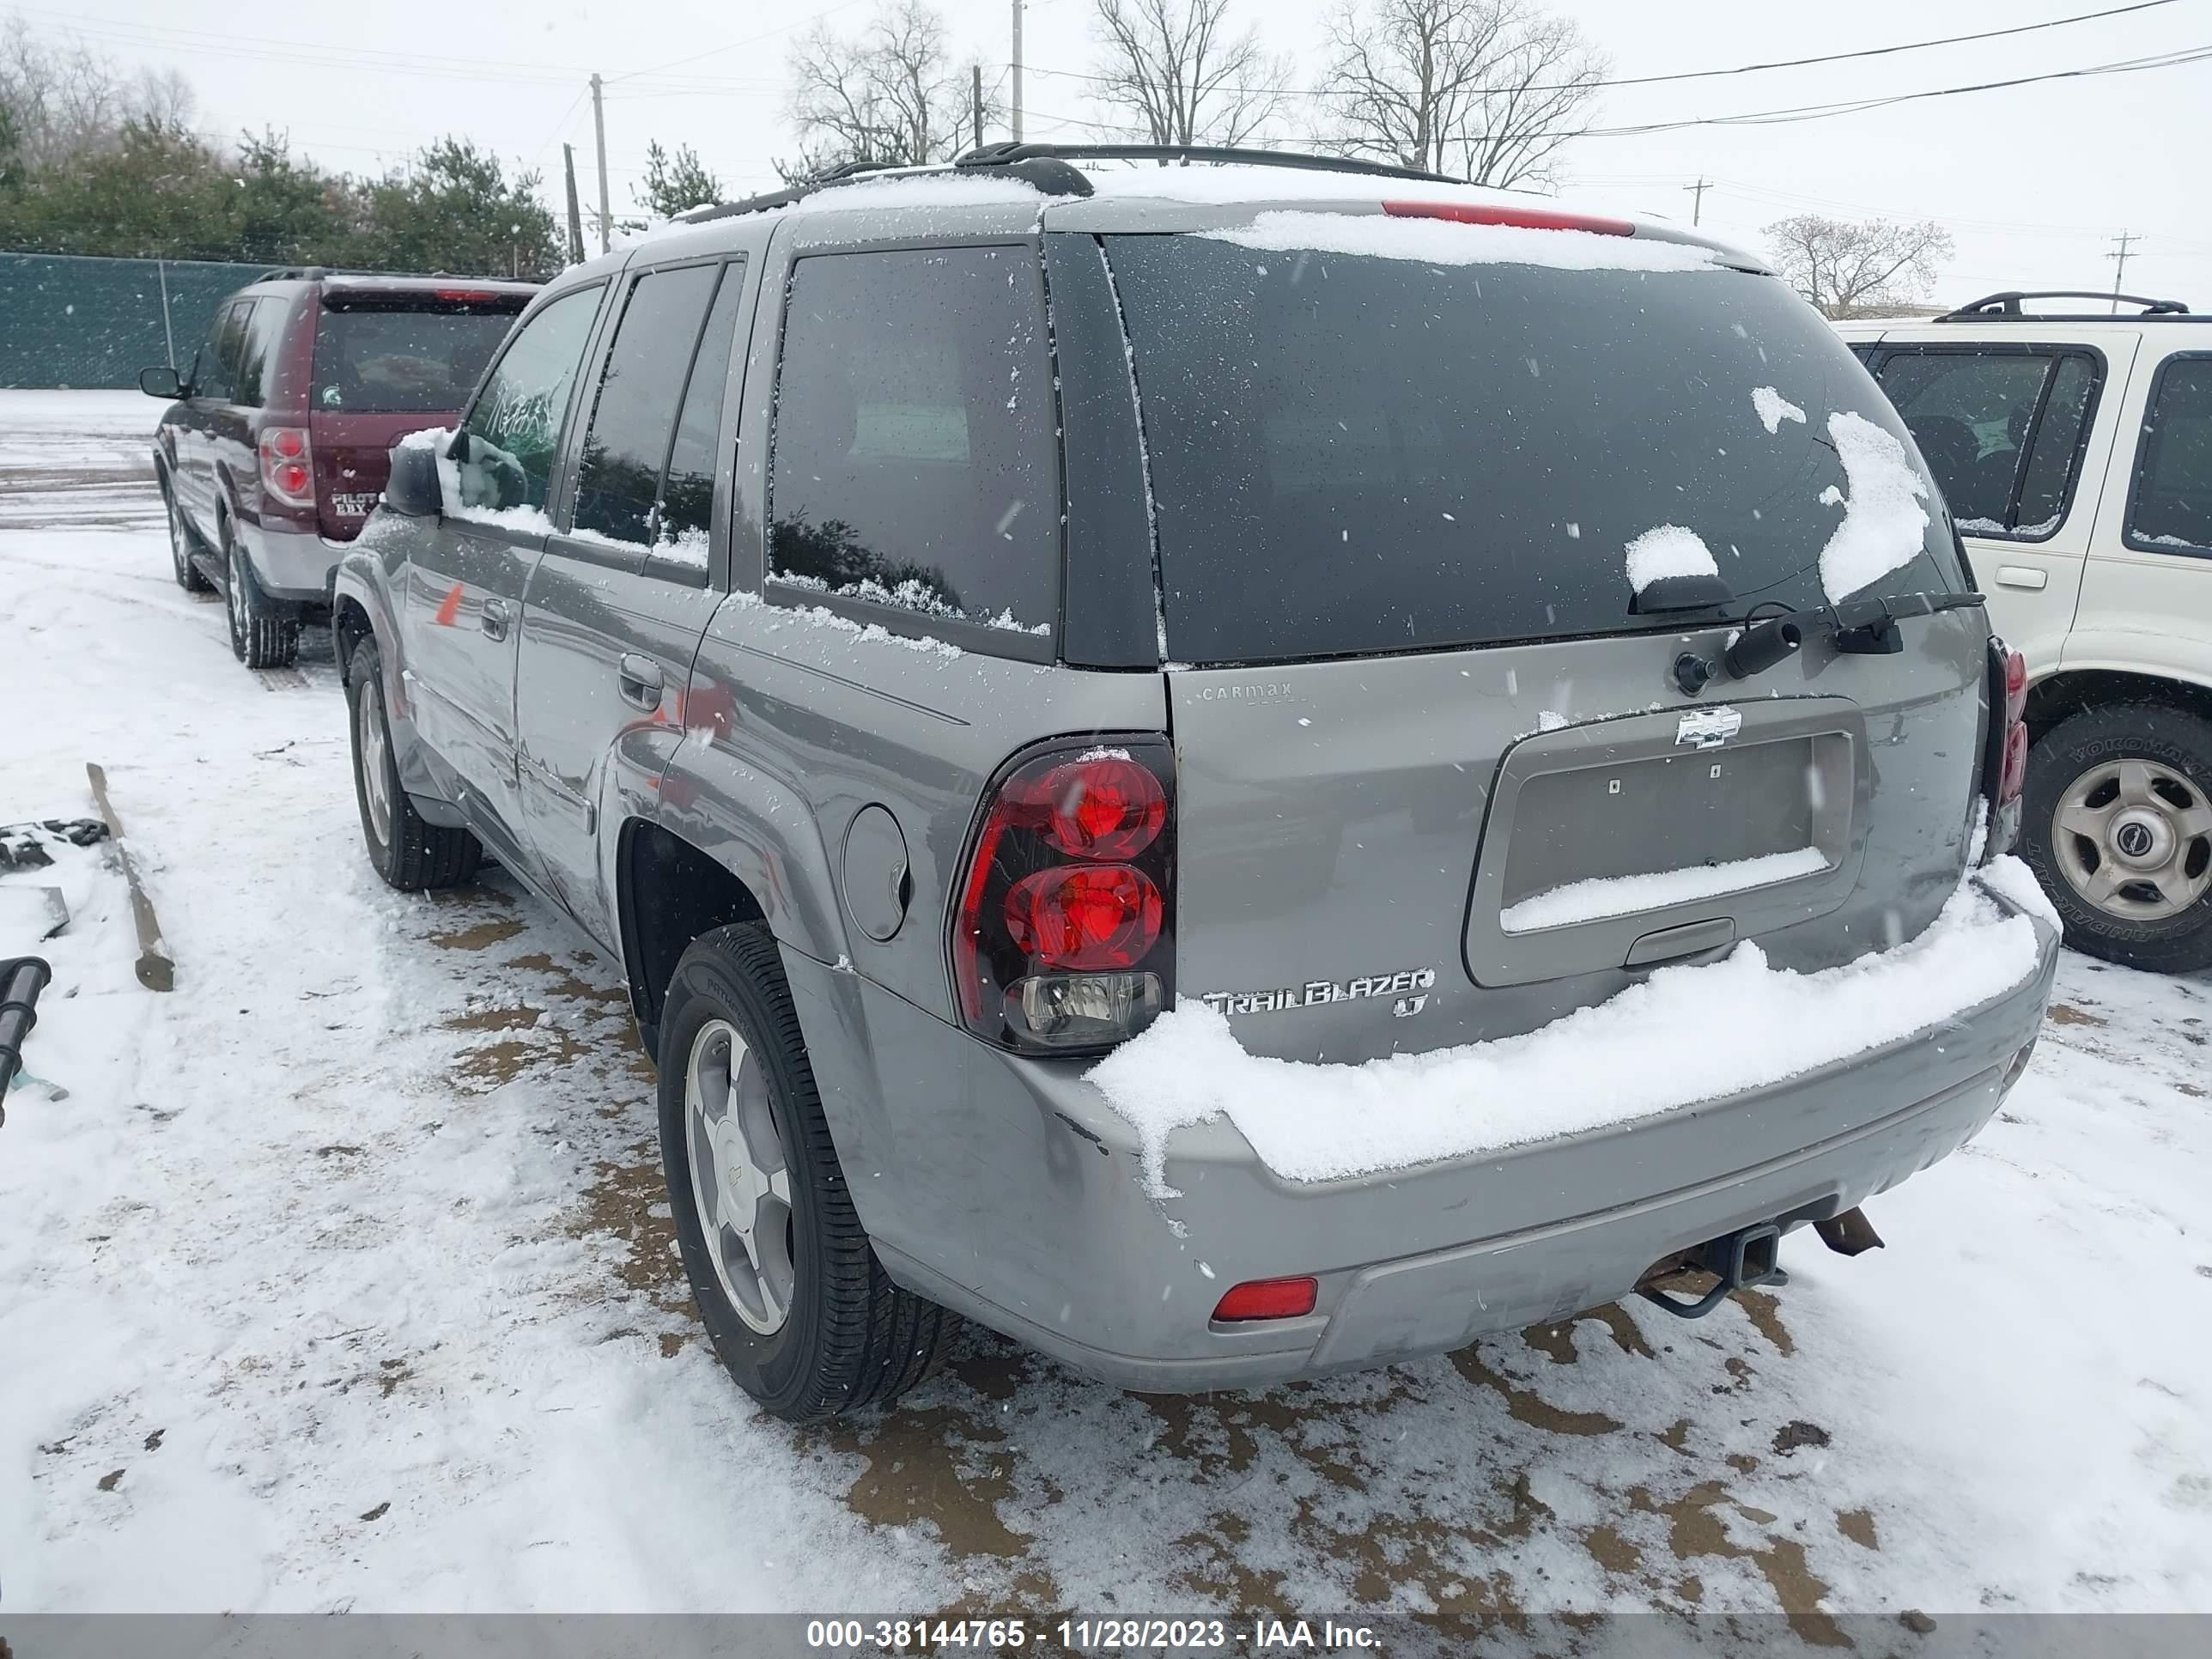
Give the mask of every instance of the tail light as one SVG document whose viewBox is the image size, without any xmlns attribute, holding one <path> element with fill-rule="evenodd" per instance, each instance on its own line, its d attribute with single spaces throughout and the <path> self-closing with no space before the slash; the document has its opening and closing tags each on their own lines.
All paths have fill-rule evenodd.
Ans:
<svg viewBox="0 0 2212 1659">
<path fill-rule="evenodd" d="M 973 842 L 951 926 L 952 971 L 962 1019 L 980 1037 L 1022 1052 L 1058 1053 L 1102 1049 L 1137 1033 L 1167 1005 L 1173 990 L 1174 776 L 1172 750 L 1162 737 L 1054 746 L 1018 757 L 994 784 Z"/>
<path fill-rule="evenodd" d="M 1984 858 L 1993 858 L 2011 849 L 2018 836 L 2029 742 L 2025 717 L 2028 673 L 2023 655 L 1995 638 L 1990 641 L 1990 697 L 1992 717 L 1985 775 L 1991 811 Z"/>
<path fill-rule="evenodd" d="M 291 506 L 313 507 L 315 500 L 310 433 L 304 428 L 271 426 L 260 432 L 258 448 L 261 483 L 264 491 L 279 501 Z"/>
</svg>

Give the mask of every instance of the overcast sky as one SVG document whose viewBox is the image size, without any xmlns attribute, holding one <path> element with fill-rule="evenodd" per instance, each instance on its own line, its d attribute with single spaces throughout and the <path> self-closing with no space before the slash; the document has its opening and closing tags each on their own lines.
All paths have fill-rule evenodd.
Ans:
<svg viewBox="0 0 2212 1659">
<path fill-rule="evenodd" d="M 372 172 L 445 131 L 460 131 L 546 173 L 548 202 L 558 202 L 562 140 L 575 143 L 586 209 L 595 197 L 587 75 L 605 75 L 611 198 L 617 215 L 629 207 L 649 139 L 691 143 L 733 191 L 774 185 L 770 158 L 793 148 L 784 95 L 788 44 L 817 17 L 857 30 L 878 0 L 796 0 L 780 7 L 690 0 L 532 3 L 527 0 L 393 0 L 307 9 L 183 0 L 89 0 L 68 6 L 1 3 L 45 32 L 77 33 L 123 62 L 179 69 L 198 92 L 200 127 L 219 137 L 272 125 L 329 167 Z M 1697 177 L 1715 182 L 1703 200 L 1705 228 L 1756 248 L 1765 224 L 1795 213 L 1937 219 L 1958 244 L 1934 297 L 1954 302 L 2002 287 L 2109 289 L 2115 240 L 2123 228 L 2137 235 L 2126 287 L 2212 309 L 2212 60 L 2176 67 L 1952 96 L 1794 125 L 1703 128 L 1577 141 L 1562 161 L 1567 194 L 1687 220 Z M 1839 64 L 1605 90 L 1592 118 L 1601 128 L 1728 115 L 1961 85 L 2212 46 L 2212 0 L 2174 0 L 2131 15 Z M 1582 0 L 1558 5 L 1611 58 L 1615 76 L 1661 75 L 1879 46 L 2100 10 L 2122 0 L 2025 0 L 2015 7 L 1952 0 L 1863 0 L 1852 6 L 1778 4 L 1773 0 Z M 1096 67 L 1090 0 L 1031 0 L 1025 19 L 1030 138 L 1095 137 L 1101 113 L 1079 76 Z M 1006 0 L 944 0 L 957 51 L 1003 88 L 1012 15 Z M 1299 62 L 1301 83 L 1317 74 L 1320 0 L 1231 0 L 1235 9 Z M 1284 128 L 1289 134 L 1318 131 L 1316 102 L 1295 100 Z"/>
</svg>

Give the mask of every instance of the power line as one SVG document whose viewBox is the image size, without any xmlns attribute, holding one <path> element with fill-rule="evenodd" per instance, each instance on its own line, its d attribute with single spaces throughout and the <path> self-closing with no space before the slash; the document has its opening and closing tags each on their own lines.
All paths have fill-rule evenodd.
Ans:
<svg viewBox="0 0 2212 1659">
<path fill-rule="evenodd" d="M 1985 31 L 1786 60 L 1645 76 L 1591 79 L 1564 83 L 1498 88 L 1516 93 L 1585 91 L 1731 76 L 1891 55 L 2040 31 L 2142 11 L 2172 3 L 2174 0 L 2137 0 L 2133 3 L 2079 15 Z M 1277 87 L 1224 87 L 1218 90 L 1232 94 L 1357 97 L 1364 94 L 1352 88 Z M 1030 73 L 1103 83 L 1114 77 L 1030 65 Z"/>
</svg>

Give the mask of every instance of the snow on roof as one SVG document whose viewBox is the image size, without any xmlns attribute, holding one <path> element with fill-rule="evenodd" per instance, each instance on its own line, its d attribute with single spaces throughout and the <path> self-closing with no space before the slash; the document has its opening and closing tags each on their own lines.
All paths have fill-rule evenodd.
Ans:
<svg viewBox="0 0 2212 1659">
<path fill-rule="evenodd" d="M 1035 207 L 1045 200 L 1042 193 L 1026 181 L 1001 175 L 918 171 L 896 173 L 817 190 L 802 198 L 798 204 L 809 213 L 915 208 L 927 209 L 1003 205 Z"/>
<path fill-rule="evenodd" d="M 1310 251 L 1412 260 L 1437 265 L 1509 264 L 1585 270 L 1610 270 L 1674 272 L 1715 267 L 1715 252 L 1700 246 L 1576 230 L 1471 224 L 1439 219 L 1290 210 L 1261 211 L 1249 227 L 1199 231 L 1195 234 L 1256 250 L 1287 252 Z"/>
</svg>

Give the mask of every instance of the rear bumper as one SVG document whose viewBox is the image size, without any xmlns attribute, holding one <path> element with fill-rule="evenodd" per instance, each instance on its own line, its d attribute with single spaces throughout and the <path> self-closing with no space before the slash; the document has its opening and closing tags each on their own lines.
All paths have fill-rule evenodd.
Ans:
<svg viewBox="0 0 2212 1659">
<path fill-rule="evenodd" d="M 349 544 L 326 539 L 317 532 L 266 523 L 240 527 L 239 533 L 258 583 L 265 597 L 289 603 L 321 605 L 330 602 L 332 573 Z"/>
<path fill-rule="evenodd" d="M 1659 1260 L 1749 1224 L 1815 1220 L 1848 1209 L 1946 1156 L 1972 1137 L 1998 1108 L 2017 1056 L 2039 1031 L 2056 964 L 2057 935 L 2039 921 L 2039 969 L 2024 982 L 1934 1035 L 1875 1050 L 1771 1088 L 1647 1120 L 1448 1164 L 1326 1183 L 1291 1183 L 1268 1170 L 1225 1120 L 1180 1129 L 1170 1141 L 1167 1181 L 1185 1194 L 1163 1214 L 1139 1187 L 1136 1135 L 1082 1077 L 1085 1063 L 1027 1061 L 1001 1054 L 859 977 L 786 953 L 823 1102 L 860 1214 L 889 1273 L 902 1284 L 1107 1381 L 1141 1391 L 1180 1392 L 1261 1385 L 1453 1350 L 1483 1334 L 1552 1320 L 1622 1297 Z M 1208 1317 L 1223 1291 L 1243 1280 L 1308 1273 L 1321 1281 L 1316 1311 L 1303 1319 L 1223 1327 Z"/>
</svg>

